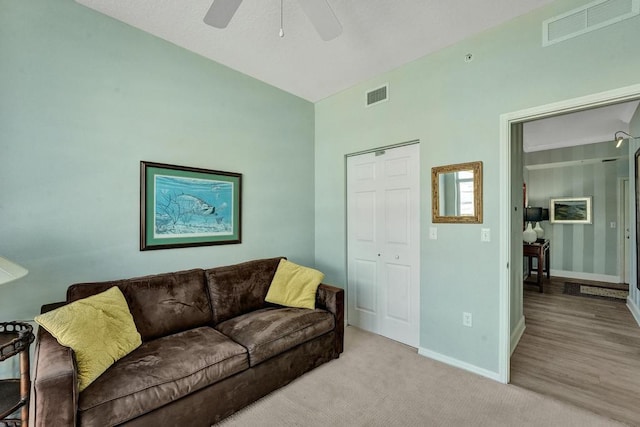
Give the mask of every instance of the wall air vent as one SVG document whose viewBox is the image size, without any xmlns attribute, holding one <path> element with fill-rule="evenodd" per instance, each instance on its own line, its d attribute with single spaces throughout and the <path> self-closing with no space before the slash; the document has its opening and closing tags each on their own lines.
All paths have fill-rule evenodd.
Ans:
<svg viewBox="0 0 640 427">
<path fill-rule="evenodd" d="M 388 91 L 390 85 L 386 84 L 382 86 L 371 90 L 366 92 L 366 105 L 367 107 L 384 102 L 388 100 L 389 90 Z"/>
<path fill-rule="evenodd" d="M 570 11 L 561 15 L 548 19 L 543 22 L 543 38 L 542 45 L 547 46 L 590 32 L 638 15 L 640 12 L 640 0 L 597 0 L 581 7 Z"/>
</svg>

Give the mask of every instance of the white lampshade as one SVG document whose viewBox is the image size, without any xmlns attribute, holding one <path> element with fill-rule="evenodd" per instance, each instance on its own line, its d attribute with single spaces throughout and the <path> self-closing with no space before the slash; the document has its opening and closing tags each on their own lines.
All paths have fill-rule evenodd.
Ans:
<svg viewBox="0 0 640 427">
<path fill-rule="evenodd" d="M 0 285 L 13 281 L 25 276 L 28 272 L 28 270 L 0 256 Z"/>
</svg>

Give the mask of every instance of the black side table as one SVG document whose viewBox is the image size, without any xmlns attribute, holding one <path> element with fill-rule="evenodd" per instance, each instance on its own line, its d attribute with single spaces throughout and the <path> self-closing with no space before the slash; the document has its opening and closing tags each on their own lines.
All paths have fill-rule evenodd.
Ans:
<svg viewBox="0 0 640 427">
<path fill-rule="evenodd" d="M 28 426 L 28 405 L 30 389 L 30 377 L 29 348 L 34 339 L 33 329 L 30 324 L 18 322 L 0 323 L 0 362 L 19 354 L 20 368 L 20 379 L 6 379 L 0 380 L 0 427 Z M 7 418 L 21 408 L 21 419 Z"/>
</svg>

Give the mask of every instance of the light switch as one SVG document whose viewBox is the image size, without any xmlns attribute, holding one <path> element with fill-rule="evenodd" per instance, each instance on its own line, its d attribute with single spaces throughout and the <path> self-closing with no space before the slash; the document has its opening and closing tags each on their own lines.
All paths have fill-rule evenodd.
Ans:
<svg viewBox="0 0 640 427">
<path fill-rule="evenodd" d="M 615 229 L 616 227 L 616 222 L 610 222 L 610 227 L 611 229 Z"/>
<path fill-rule="evenodd" d="M 429 232 L 429 238 L 432 240 L 437 240 L 437 228 L 435 227 L 430 227 Z"/>
<path fill-rule="evenodd" d="M 490 242 L 490 229 L 488 228 L 482 228 L 481 231 L 481 241 L 484 242 Z"/>
</svg>

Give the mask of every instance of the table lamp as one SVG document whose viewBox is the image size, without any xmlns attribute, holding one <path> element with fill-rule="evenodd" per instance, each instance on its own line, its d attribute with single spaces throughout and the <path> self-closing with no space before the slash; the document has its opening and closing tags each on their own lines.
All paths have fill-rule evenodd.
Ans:
<svg viewBox="0 0 640 427">
<path fill-rule="evenodd" d="M 526 207 L 524 214 L 524 220 L 527 224 L 526 228 L 523 233 L 523 240 L 528 243 L 532 243 L 536 241 L 538 237 L 537 233 L 532 227 L 531 222 L 537 222 L 541 221 L 542 215 L 542 208 L 538 207 Z"/>
<path fill-rule="evenodd" d="M 25 276 L 28 272 L 28 270 L 0 256 L 0 285 L 13 281 Z"/>
<path fill-rule="evenodd" d="M 539 240 L 544 238 L 544 231 L 541 227 L 540 222 L 549 220 L 549 209 L 547 208 L 542 208 L 542 214 L 540 220 L 537 222 L 535 228 L 534 226 L 534 231 L 536 231 Z"/>
</svg>

